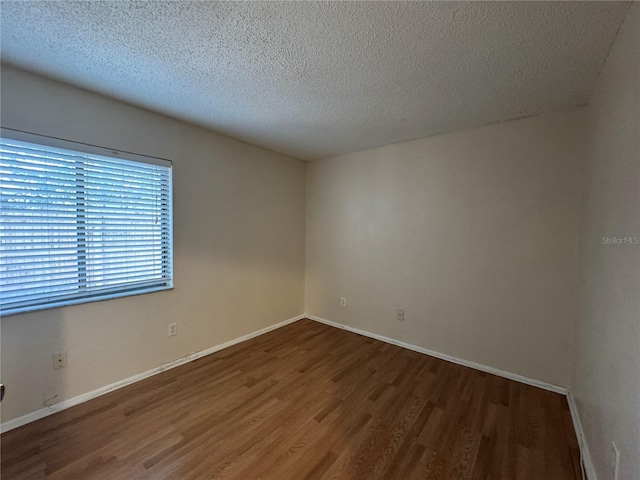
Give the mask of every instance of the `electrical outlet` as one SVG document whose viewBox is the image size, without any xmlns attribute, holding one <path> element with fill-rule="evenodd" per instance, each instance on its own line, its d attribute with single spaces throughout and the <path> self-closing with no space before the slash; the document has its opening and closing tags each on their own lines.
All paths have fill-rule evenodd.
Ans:
<svg viewBox="0 0 640 480">
<path fill-rule="evenodd" d="M 342 307 L 346 307 L 347 301 L 346 303 L 346 299 L 345 297 L 341 297 L 340 302 L 340 306 Z"/>
<path fill-rule="evenodd" d="M 404 310 L 399 308 L 397 309 L 396 310 L 396 320 L 401 322 L 404 321 Z"/>
<path fill-rule="evenodd" d="M 612 480 L 619 480 L 618 477 L 620 454 L 615 442 L 611 441 L 611 447 L 612 451 L 611 454 L 611 458 Z"/>
<path fill-rule="evenodd" d="M 54 370 L 59 370 L 57 369 L 65 368 L 67 365 L 67 354 L 68 353 L 64 352 L 63 353 L 55 354 L 52 355 L 52 365 Z"/>
<path fill-rule="evenodd" d="M 168 325 L 168 336 L 172 336 L 176 335 L 177 331 L 177 323 L 172 323 Z"/>
</svg>

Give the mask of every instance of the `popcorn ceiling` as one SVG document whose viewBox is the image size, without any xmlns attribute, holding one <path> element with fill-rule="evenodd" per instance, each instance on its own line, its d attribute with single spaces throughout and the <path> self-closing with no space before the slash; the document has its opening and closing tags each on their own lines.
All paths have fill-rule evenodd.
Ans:
<svg viewBox="0 0 640 480">
<path fill-rule="evenodd" d="M 139 2 L 135 1 L 50 2 L 31 1 L 2 3 L 2 61 L 37 73 L 199 125 L 236 138 L 303 159 L 313 159 L 535 114 L 543 111 L 585 103 L 628 7 L 628 2 Z"/>
</svg>

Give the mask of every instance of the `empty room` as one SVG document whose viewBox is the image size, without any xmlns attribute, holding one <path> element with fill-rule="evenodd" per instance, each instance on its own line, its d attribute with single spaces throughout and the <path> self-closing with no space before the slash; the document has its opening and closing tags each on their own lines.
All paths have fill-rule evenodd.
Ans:
<svg viewBox="0 0 640 480">
<path fill-rule="evenodd" d="M 0 1 L 0 473 L 2 480 L 357 480 L 640 480 L 640 3 L 625 1 L 512 2 L 450 1 Z"/>
</svg>

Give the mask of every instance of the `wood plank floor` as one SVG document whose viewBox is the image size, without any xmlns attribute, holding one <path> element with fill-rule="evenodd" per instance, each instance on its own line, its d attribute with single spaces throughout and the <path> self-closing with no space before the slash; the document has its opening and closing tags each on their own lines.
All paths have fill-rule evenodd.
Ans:
<svg viewBox="0 0 640 480">
<path fill-rule="evenodd" d="M 303 320 L 166 372 L 4 434 L 1 438 L 2 479 L 107 479 L 111 480 L 190 479 L 349 479 L 506 479 L 560 480 L 580 479 L 579 453 L 566 401 L 563 396 L 434 358 L 308 320 Z"/>
</svg>

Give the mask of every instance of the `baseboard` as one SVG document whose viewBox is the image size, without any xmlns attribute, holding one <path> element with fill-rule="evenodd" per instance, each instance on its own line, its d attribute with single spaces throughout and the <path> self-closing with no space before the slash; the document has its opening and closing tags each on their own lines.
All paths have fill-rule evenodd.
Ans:
<svg viewBox="0 0 640 480">
<path fill-rule="evenodd" d="M 488 373 L 547 390 L 567 396 L 568 391 L 566 388 L 547 383 L 520 375 L 459 358 L 410 344 L 387 337 L 349 326 L 341 324 L 319 317 L 311 315 L 306 315 L 303 317 L 328 325 L 339 328 L 388 343 L 444 360 Z"/>
<path fill-rule="evenodd" d="M 186 356 L 111 384 L 60 402 L 50 406 L 4 422 L 0 424 L 0 434 L 27 424 L 53 414 L 80 404 L 97 397 L 152 376 L 210 354 L 261 335 L 289 324 L 293 323 L 307 317 L 304 315 L 299 315 L 289 319 L 259 330 L 198 352 L 192 353 Z"/>
<path fill-rule="evenodd" d="M 61 411 L 162 372 L 250 339 L 305 318 L 375 339 L 478 370 L 558 393 L 568 395 L 567 389 L 523 376 L 434 351 L 363 330 L 334 322 L 323 318 L 311 315 L 299 315 L 284 321 L 229 341 L 189 355 L 111 384 L 5 422 L 0 425 L 0 433 L 6 432 Z M 584 439 L 576 408 L 572 398 L 569 394 L 568 399 L 571 412 L 588 476 L 588 480 L 597 479 L 589 470 L 593 471 L 587 448 L 583 449 Z"/>
<path fill-rule="evenodd" d="M 581 456 L 581 461 L 583 469 L 583 475 L 586 480 L 597 480 L 597 476 L 593 464 L 580 419 L 577 405 L 571 392 L 568 392 L 567 399 L 575 432 L 576 432 L 577 439 Z"/>
<path fill-rule="evenodd" d="M 581 423 L 575 399 L 568 389 L 520 375 L 444 354 L 387 337 L 311 315 L 305 315 L 304 317 L 327 325 L 335 327 L 385 342 L 448 361 L 519 382 L 561 394 L 566 396 L 579 446 L 583 471 L 584 480 L 597 480 L 597 477 Z"/>
</svg>

